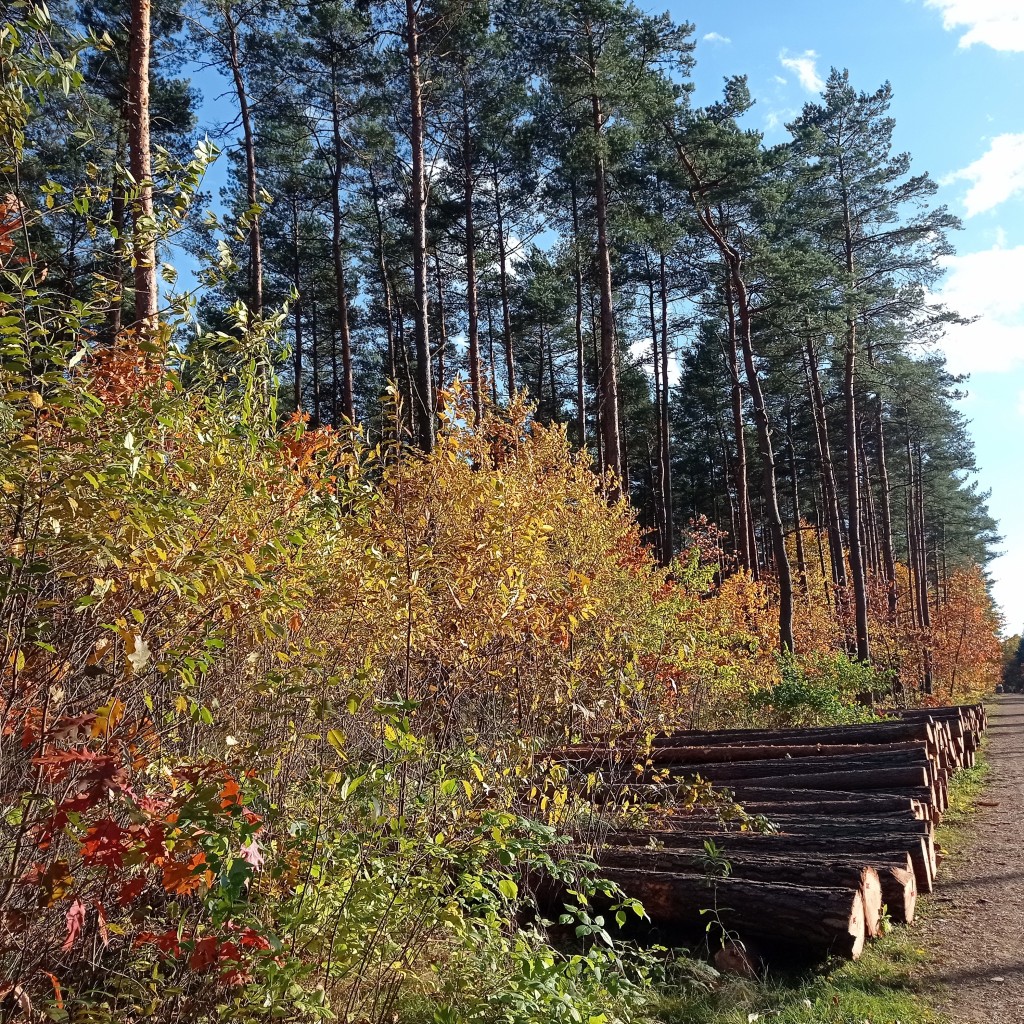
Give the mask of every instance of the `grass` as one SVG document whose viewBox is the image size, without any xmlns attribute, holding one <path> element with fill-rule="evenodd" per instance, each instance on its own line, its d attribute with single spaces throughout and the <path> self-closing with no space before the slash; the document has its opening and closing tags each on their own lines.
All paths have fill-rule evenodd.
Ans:
<svg viewBox="0 0 1024 1024">
<path fill-rule="evenodd" d="M 917 984 L 926 955 L 905 931 L 895 930 L 867 949 L 859 962 L 839 964 L 813 974 L 792 977 L 770 976 L 757 982 L 737 979 L 724 980 L 714 991 L 697 994 L 663 994 L 650 1009 L 652 1017 L 663 1024 L 747 1024 L 754 1021 L 770 1024 L 899 1024 L 938 1024 L 943 1019 L 928 1006 Z"/>
<path fill-rule="evenodd" d="M 919 947 L 912 932 L 898 927 L 868 947 L 859 962 L 832 965 L 812 974 L 790 976 L 770 975 L 758 981 L 726 978 L 710 991 L 662 991 L 649 1009 L 651 1018 L 661 1024 L 861 1024 L 942 1024 L 946 1019 L 930 1004 L 934 991 L 922 971 L 930 956 L 927 950 Z M 963 847 L 975 805 L 984 789 L 989 769 L 981 751 L 975 767 L 959 772 L 950 785 L 950 804 L 935 838 L 947 854 L 955 854 Z M 919 914 L 934 913 L 934 906 L 926 895 L 918 904 Z"/>
</svg>

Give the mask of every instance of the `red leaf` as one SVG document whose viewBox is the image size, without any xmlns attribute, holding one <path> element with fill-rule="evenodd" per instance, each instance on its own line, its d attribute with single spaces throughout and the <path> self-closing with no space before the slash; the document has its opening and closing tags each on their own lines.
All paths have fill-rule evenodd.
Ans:
<svg viewBox="0 0 1024 1024">
<path fill-rule="evenodd" d="M 118 904 L 123 907 L 128 905 L 138 897 L 145 887 L 146 883 L 146 879 L 144 875 L 139 875 L 126 883 L 121 889 L 118 895 L 117 900 Z"/>
<path fill-rule="evenodd" d="M 104 818 L 89 827 L 82 842 L 81 849 L 83 864 L 105 866 L 109 868 L 120 868 L 123 864 L 123 858 L 127 848 L 123 840 L 129 835 L 117 822 L 109 818 Z"/>
<path fill-rule="evenodd" d="M 217 959 L 217 936 L 209 936 L 198 941 L 189 960 L 189 968 L 194 971 L 202 971 L 213 965 Z"/>
<path fill-rule="evenodd" d="M 80 899 L 76 898 L 71 905 L 66 914 L 66 924 L 67 932 L 66 939 L 62 947 L 62 951 L 67 952 L 73 947 L 84 924 L 86 909 L 84 904 Z"/>
<path fill-rule="evenodd" d="M 271 947 L 267 939 L 260 935 L 250 927 L 246 927 L 243 931 L 240 938 L 241 945 L 245 948 L 259 950 L 269 950 Z"/>
</svg>

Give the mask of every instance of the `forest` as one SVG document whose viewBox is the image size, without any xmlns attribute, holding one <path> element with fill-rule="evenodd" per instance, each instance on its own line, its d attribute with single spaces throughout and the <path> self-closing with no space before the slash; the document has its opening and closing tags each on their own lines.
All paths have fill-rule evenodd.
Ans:
<svg viewBox="0 0 1024 1024">
<path fill-rule="evenodd" d="M 709 983 L 689 953 L 633 946 L 617 930 L 644 912 L 578 852 L 614 820 L 638 820 L 652 809 L 575 783 L 545 753 L 552 745 L 651 738 L 674 729 L 871 723 L 885 708 L 973 702 L 1000 682 L 1005 652 L 985 570 L 1000 541 L 978 485 L 960 378 L 948 372 L 936 341 L 962 318 L 933 295 L 960 224 L 935 198 L 936 182 L 896 146 L 891 87 L 836 68 L 774 145 L 752 126 L 755 101 L 744 78 L 727 79 L 716 103 L 693 102 L 694 28 L 619 0 L 11 0 L 0 18 L 0 592 L 4 716 L 0 725 L 0 1019 L 74 1021 L 671 1022 L 669 993 Z M 549 922 L 534 903 L 538 877 L 557 879 L 571 897 Z M 700 778 L 675 798 L 685 807 L 732 807 Z"/>
</svg>

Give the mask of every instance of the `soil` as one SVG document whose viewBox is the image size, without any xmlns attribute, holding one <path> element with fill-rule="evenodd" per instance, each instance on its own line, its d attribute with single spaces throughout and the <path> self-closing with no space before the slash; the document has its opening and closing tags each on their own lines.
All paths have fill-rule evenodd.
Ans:
<svg viewBox="0 0 1024 1024">
<path fill-rule="evenodd" d="M 1010 694 L 999 697 L 989 708 L 990 738 L 986 756 L 992 769 L 961 850 L 943 861 L 929 911 L 915 928 L 930 957 L 927 982 L 934 986 L 935 1004 L 957 1024 L 1021 1024 L 1024 1020 L 1024 695 Z"/>
</svg>

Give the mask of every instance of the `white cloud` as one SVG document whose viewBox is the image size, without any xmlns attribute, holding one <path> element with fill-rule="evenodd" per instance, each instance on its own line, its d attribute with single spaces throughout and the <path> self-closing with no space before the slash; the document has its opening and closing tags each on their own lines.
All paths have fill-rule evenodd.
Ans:
<svg viewBox="0 0 1024 1024">
<path fill-rule="evenodd" d="M 785 86 L 788 81 L 785 77 L 778 75 L 774 75 L 773 79 L 775 83 L 781 86 Z"/>
<path fill-rule="evenodd" d="M 779 56 L 779 60 L 784 67 L 795 73 L 802 87 L 806 90 L 813 93 L 821 92 L 825 84 L 818 72 L 816 66 L 818 55 L 815 50 L 807 50 L 802 54 L 795 56 L 789 56 L 788 51 L 782 50 Z"/>
<path fill-rule="evenodd" d="M 934 297 L 966 317 L 979 317 L 977 321 L 968 325 L 950 327 L 940 345 L 953 373 L 1005 373 L 1024 366 L 1024 291 L 1018 285 L 1024 278 L 1024 244 L 1011 248 L 999 247 L 946 258 L 947 275 Z"/>
<path fill-rule="evenodd" d="M 971 217 L 990 210 L 1019 193 L 1024 193 L 1024 133 L 1012 134 L 1006 133 L 993 138 L 986 153 L 966 167 L 949 175 L 942 180 L 943 186 L 962 179 L 972 183 L 964 199 L 967 217 Z"/>
<path fill-rule="evenodd" d="M 732 42 L 731 38 L 723 35 L 717 32 L 711 31 L 713 32 L 706 33 L 702 38 L 703 41 L 707 42 L 723 44 L 729 44 Z"/>
<path fill-rule="evenodd" d="M 999 51 L 1024 52 L 1024 7 L 1019 0 L 925 0 L 926 6 L 941 11 L 944 28 L 948 30 L 965 30 L 959 41 L 960 47 L 965 48 L 981 43 Z"/>
</svg>

